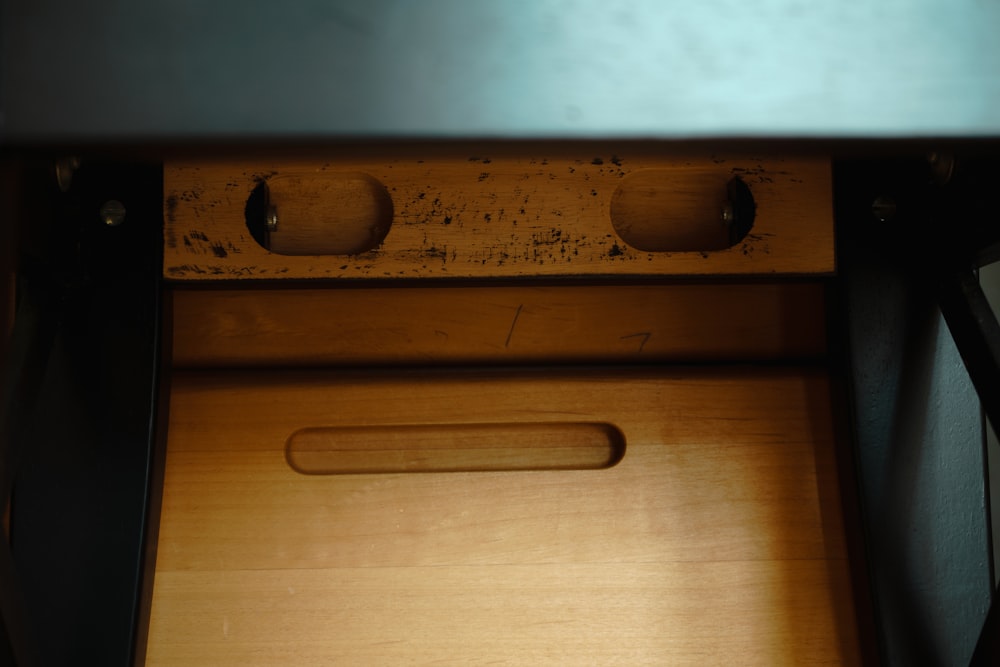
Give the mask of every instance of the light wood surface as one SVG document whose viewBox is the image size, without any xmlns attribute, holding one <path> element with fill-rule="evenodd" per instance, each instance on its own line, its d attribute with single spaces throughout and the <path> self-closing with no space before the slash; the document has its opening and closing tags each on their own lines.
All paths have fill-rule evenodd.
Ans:
<svg viewBox="0 0 1000 667">
<path fill-rule="evenodd" d="M 392 224 L 392 202 L 383 185 L 366 174 L 346 172 L 319 178 L 314 174 L 277 175 L 267 180 L 268 203 L 278 216 L 276 228 L 267 234 L 268 248 L 273 253 L 288 255 L 351 255 L 371 250 L 380 244 Z"/>
<path fill-rule="evenodd" d="M 244 290 L 176 290 L 173 297 L 174 364 L 183 367 L 298 366 L 400 364 L 622 362 L 763 361 L 816 358 L 826 353 L 823 285 L 803 283 L 762 283 L 722 285 L 654 285 L 524 286 Z"/>
<path fill-rule="evenodd" d="M 176 373 L 173 383 L 166 470 L 147 658 L 147 665 L 239 665 L 552 664 L 789 665 L 856 664 L 858 654 L 834 460 L 827 380 L 821 372 L 798 369 L 649 369 L 620 370 L 363 371 Z M 513 424 L 526 423 L 613 423 L 625 436 L 625 454 L 616 466 L 602 470 L 316 475 L 300 475 L 287 464 L 288 439 L 300 429 L 433 424 Z"/>
<path fill-rule="evenodd" d="M 328 160 L 209 160 L 167 163 L 164 168 L 165 218 L 164 276 L 173 280 L 329 278 L 355 279 L 445 278 L 449 277 L 829 274 L 834 270 L 831 174 L 829 160 L 810 158 L 784 159 L 747 156 L 678 156 L 632 146 L 620 154 L 591 155 L 578 145 L 546 146 L 544 154 L 504 153 L 471 156 L 446 147 L 428 148 L 416 156 L 363 150 L 331 154 Z M 320 255 L 333 231 L 345 226 L 367 239 L 384 233 L 382 214 L 358 209 L 353 194 L 340 204 L 336 195 L 361 175 L 380 184 L 392 202 L 391 226 L 381 245 L 361 254 Z M 260 183 L 271 184 L 279 201 L 277 239 L 292 234 L 291 253 L 308 253 L 308 235 L 317 235 L 316 255 L 290 256 L 269 252 L 252 238 L 246 225 L 246 207 L 251 193 Z M 748 237 L 733 247 L 718 249 L 726 182 L 736 175 L 750 187 L 756 204 L 756 221 Z M 647 252 L 631 247 L 616 229 L 644 247 L 663 251 Z"/>
<path fill-rule="evenodd" d="M 723 219 L 723 211 L 728 206 L 726 180 L 732 177 L 723 170 L 707 173 L 704 169 L 685 171 L 650 168 L 639 170 L 624 177 L 612 196 L 610 204 L 610 220 L 617 235 L 628 245 L 639 250 L 658 252 L 665 251 L 718 251 L 731 247 L 730 229 Z"/>
</svg>

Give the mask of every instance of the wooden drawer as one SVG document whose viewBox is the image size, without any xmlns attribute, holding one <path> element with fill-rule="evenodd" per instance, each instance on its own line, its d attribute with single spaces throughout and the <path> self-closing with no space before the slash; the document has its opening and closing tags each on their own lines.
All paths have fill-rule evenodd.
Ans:
<svg viewBox="0 0 1000 667">
<path fill-rule="evenodd" d="M 319 161 L 198 162 L 166 165 L 166 276 L 172 283 L 174 375 L 147 657 L 148 665 L 397 664 L 858 664 L 860 654 L 841 506 L 826 355 L 825 285 L 816 279 L 834 271 L 829 163 L 821 159 L 689 158 L 638 150 L 594 158 L 552 146 L 531 156 L 514 148 L 467 157 L 448 147 L 360 151 Z M 261 192 L 307 222 L 337 218 L 374 181 L 391 201 L 391 219 L 381 243 L 361 253 L 283 254 L 261 246 L 248 216 Z M 663 219 L 702 215 L 735 176 L 753 192 L 752 232 L 725 247 L 664 249 L 679 238 Z M 653 208 L 639 237 L 619 217 L 646 204 Z M 710 216 L 690 229 L 712 244 L 718 221 Z"/>
</svg>

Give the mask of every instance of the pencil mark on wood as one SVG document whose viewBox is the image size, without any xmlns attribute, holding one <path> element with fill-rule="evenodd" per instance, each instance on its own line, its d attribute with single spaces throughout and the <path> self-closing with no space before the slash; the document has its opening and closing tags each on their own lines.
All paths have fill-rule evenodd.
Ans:
<svg viewBox="0 0 1000 667">
<path fill-rule="evenodd" d="M 625 340 L 635 338 L 641 338 L 639 346 L 638 352 L 642 352 L 646 344 L 651 337 L 651 332 L 642 332 L 640 333 L 631 334 L 620 337 L 620 340 Z"/>
<path fill-rule="evenodd" d="M 513 333 L 520 315 L 523 308 L 523 304 L 520 304 L 517 309 L 514 315 L 505 343 L 504 347 L 509 348 Z"/>
</svg>

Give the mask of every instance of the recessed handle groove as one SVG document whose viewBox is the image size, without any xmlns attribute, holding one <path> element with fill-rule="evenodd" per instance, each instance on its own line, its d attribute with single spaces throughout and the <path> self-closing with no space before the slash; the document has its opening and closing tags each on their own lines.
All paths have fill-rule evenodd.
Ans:
<svg viewBox="0 0 1000 667">
<path fill-rule="evenodd" d="M 625 449 L 625 437 L 615 425 L 597 422 L 540 422 L 524 423 L 353 426 L 346 427 L 304 428 L 293 433 L 287 442 L 286 457 L 291 468 L 302 474 L 358 474 L 369 473 L 511 471 L 538 470 L 591 470 L 611 467 L 622 459 Z"/>
<path fill-rule="evenodd" d="M 274 176 L 260 183 L 249 196 L 245 210 L 247 228 L 258 244 L 274 254 L 296 256 L 318 256 L 322 255 L 349 256 L 369 251 L 379 246 L 389 232 L 393 217 L 393 203 L 384 185 L 366 173 L 348 172 L 301 176 Z"/>
<path fill-rule="evenodd" d="M 616 233 L 627 245 L 645 252 L 705 252 L 725 250 L 739 244 L 753 227 L 756 211 L 755 199 L 746 183 L 726 170 L 681 171 L 661 169 L 648 169 L 635 172 L 624 178 L 612 197 L 610 211 L 611 221 Z"/>
</svg>

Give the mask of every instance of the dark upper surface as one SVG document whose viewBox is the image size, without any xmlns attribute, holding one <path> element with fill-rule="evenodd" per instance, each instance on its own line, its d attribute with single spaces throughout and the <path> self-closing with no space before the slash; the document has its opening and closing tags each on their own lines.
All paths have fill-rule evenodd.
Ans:
<svg viewBox="0 0 1000 667">
<path fill-rule="evenodd" d="M 883 138 L 1000 136 L 1000 3 L 983 0 L 860 0 L 820 3 L 803 0 L 715 0 L 702 2 L 571 0 L 300 0 L 294 3 L 185 0 L 95 0 L 91 2 L 0 0 L 0 143 L 237 139 L 265 140 L 361 138 L 699 138 L 758 137 Z"/>
</svg>

